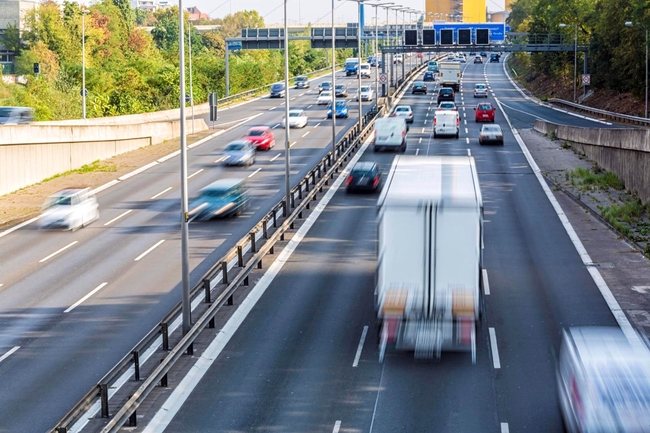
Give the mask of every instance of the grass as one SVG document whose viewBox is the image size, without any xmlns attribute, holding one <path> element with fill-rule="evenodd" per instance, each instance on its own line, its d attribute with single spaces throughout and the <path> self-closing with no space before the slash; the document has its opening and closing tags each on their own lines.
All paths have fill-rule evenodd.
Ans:
<svg viewBox="0 0 650 433">
<path fill-rule="evenodd" d="M 69 175 L 74 174 L 80 174 L 96 172 L 116 172 L 118 167 L 111 163 L 101 163 L 99 159 L 89 164 L 84 165 L 77 169 L 67 171 L 50 177 L 43 180 L 42 182 L 46 182 L 60 177 Z"/>
<path fill-rule="evenodd" d="M 579 167 L 570 172 L 571 183 L 575 185 L 579 184 L 583 190 L 592 190 L 597 188 L 599 189 L 606 190 L 610 188 L 617 190 L 624 190 L 625 185 L 622 180 L 617 177 L 615 173 L 603 171 L 599 168 L 595 166 L 593 170 L 589 170 Z"/>
<path fill-rule="evenodd" d="M 602 217 L 611 224 L 618 230 L 626 236 L 630 237 L 631 231 L 630 226 L 636 222 L 645 212 L 645 207 L 638 198 L 637 200 L 629 201 L 621 205 L 616 205 L 601 207 L 599 207 Z"/>
</svg>

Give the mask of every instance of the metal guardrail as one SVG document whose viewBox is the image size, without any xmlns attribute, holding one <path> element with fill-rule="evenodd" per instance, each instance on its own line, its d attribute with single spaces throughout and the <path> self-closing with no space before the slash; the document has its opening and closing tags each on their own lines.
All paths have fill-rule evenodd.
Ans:
<svg viewBox="0 0 650 433">
<path fill-rule="evenodd" d="M 600 116 L 623 123 L 630 123 L 650 127 L 650 119 L 646 118 L 628 115 L 620 113 L 612 112 L 591 107 L 556 98 L 548 99 L 548 103 L 569 107 L 575 110 Z"/>
</svg>

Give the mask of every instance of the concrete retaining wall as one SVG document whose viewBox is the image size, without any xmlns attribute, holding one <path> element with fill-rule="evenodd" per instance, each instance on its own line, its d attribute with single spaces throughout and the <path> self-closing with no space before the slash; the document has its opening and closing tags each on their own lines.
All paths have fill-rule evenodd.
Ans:
<svg viewBox="0 0 650 433">
<path fill-rule="evenodd" d="M 636 193 L 644 203 L 650 203 L 650 130 L 642 129 L 620 129 L 586 128 L 562 125 L 536 120 L 534 129 L 539 132 L 547 134 L 554 130 L 557 138 L 569 142 L 576 151 L 581 152 L 607 170 L 616 174 L 625 184 L 625 188 Z"/>
<path fill-rule="evenodd" d="M 110 125 L 61 126 L 37 124 L 25 125 L 6 125 L 1 127 L 0 142 L 0 196 L 61 173 L 78 168 L 93 161 L 105 159 L 145 146 L 157 144 L 180 136 L 180 120 L 134 124 Z M 196 132 L 208 129 L 204 119 L 194 120 L 194 128 Z M 192 125 L 189 121 L 186 129 L 191 130 Z"/>
</svg>

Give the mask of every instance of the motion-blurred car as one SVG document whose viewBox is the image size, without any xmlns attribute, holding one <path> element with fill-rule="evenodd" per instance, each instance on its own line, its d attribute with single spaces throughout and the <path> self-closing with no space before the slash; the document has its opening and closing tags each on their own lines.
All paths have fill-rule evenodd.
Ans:
<svg viewBox="0 0 650 433">
<path fill-rule="evenodd" d="M 8 125 L 13 124 L 26 124 L 31 123 L 34 119 L 34 109 L 29 107 L 2 106 L 0 109 L 0 124 L 4 124 Z"/>
<path fill-rule="evenodd" d="M 490 63 L 495 62 L 499 63 L 499 55 L 496 53 L 492 53 L 490 56 Z"/>
<path fill-rule="evenodd" d="M 299 76 L 295 78 L 295 88 L 309 88 L 310 84 L 308 76 Z"/>
<path fill-rule="evenodd" d="M 324 91 L 331 91 L 332 89 L 332 82 L 328 81 L 324 81 L 319 84 L 319 93 L 321 93 Z"/>
<path fill-rule="evenodd" d="M 293 109 L 289 111 L 289 128 L 303 128 L 307 125 L 308 121 L 308 117 L 304 110 L 297 109 Z M 283 120 L 283 127 L 286 127 L 286 122 L 287 121 Z"/>
<path fill-rule="evenodd" d="M 317 99 L 317 105 L 326 105 L 332 102 L 332 92 L 330 91 L 324 91 L 319 94 L 319 95 Z"/>
<path fill-rule="evenodd" d="M 479 103 L 475 109 L 475 122 L 495 122 L 495 110 L 494 106 L 490 103 Z"/>
<path fill-rule="evenodd" d="M 474 59 L 473 63 L 477 63 L 482 64 L 483 62 L 483 60 L 481 56 L 475 56 Z"/>
<path fill-rule="evenodd" d="M 39 221 L 40 228 L 45 229 L 61 228 L 74 231 L 93 222 L 99 218 L 98 204 L 95 196 L 91 193 L 89 188 L 69 188 L 60 191 L 48 197 L 42 207 L 42 211 Z"/>
<path fill-rule="evenodd" d="M 423 81 L 427 82 L 428 81 L 435 81 L 434 71 L 427 71 L 424 73 L 423 80 Z"/>
<path fill-rule="evenodd" d="M 481 53 L 480 51 L 480 56 L 483 57 L 487 57 L 487 56 L 486 52 L 482 51 Z"/>
<path fill-rule="evenodd" d="M 478 83 L 480 84 L 475 84 L 474 91 L 474 98 L 480 97 L 484 97 L 487 98 L 488 96 L 488 89 L 486 84 Z"/>
<path fill-rule="evenodd" d="M 498 125 L 483 125 L 479 133 L 479 145 L 490 144 L 495 144 L 504 145 L 503 133 L 501 127 Z"/>
<path fill-rule="evenodd" d="M 371 86 L 361 86 L 361 91 L 359 96 L 359 91 L 355 96 L 356 101 L 359 101 L 359 97 L 360 95 L 362 101 L 370 101 L 374 99 L 374 92 Z"/>
<path fill-rule="evenodd" d="M 346 97 L 348 96 L 347 87 L 345 84 L 336 84 L 335 89 L 335 97 Z"/>
<path fill-rule="evenodd" d="M 255 146 L 257 150 L 270 150 L 275 144 L 274 136 L 272 131 L 270 127 L 265 126 L 251 127 L 244 138 L 249 141 Z"/>
<path fill-rule="evenodd" d="M 245 211 L 248 201 L 248 197 L 244 187 L 244 180 L 240 179 L 224 178 L 216 181 L 202 189 L 197 197 L 190 203 L 190 216 L 199 220 L 208 220 L 217 217 L 239 216 Z"/>
<path fill-rule="evenodd" d="M 442 101 L 438 106 L 436 110 L 437 111 L 445 111 L 449 110 L 453 111 L 457 111 L 457 107 L 455 103 L 456 102 L 446 101 Z"/>
<path fill-rule="evenodd" d="M 427 94 L 427 88 L 426 84 L 422 81 L 415 81 L 412 86 L 412 94 L 420 93 Z"/>
<path fill-rule="evenodd" d="M 619 327 L 576 327 L 563 332 L 556 378 L 558 398 L 566 429 L 569 433 L 586 432 L 610 433 L 619 432 L 650 432 L 650 356 L 647 347 L 642 343 L 633 346 Z"/>
<path fill-rule="evenodd" d="M 285 87 L 284 83 L 279 82 L 279 83 L 272 84 L 270 90 L 270 97 L 273 98 L 277 98 L 284 97 L 285 95 Z"/>
<path fill-rule="evenodd" d="M 361 191 L 376 192 L 380 188 L 381 182 L 381 172 L 377 163 L 370 161 L 363 162 L 358 162 L 355 164 L 346 180 L 346 193 Z"/>
<path fill-rule="evenodd" d="M 410 106 L 406 105 L 400 105 L 395 108 L 392 114 L 393 117 L 403 117 L 407 123 L 413 123 L 413 112 Z"/>
<path fill-rule="evenodd" d="M 443 101 L 455 101 L 455 96 L 454 89 L 450 87 L 443 87 L 439 89 L 437 99 L 437 103 L 439 103 Z"/>
<path fill-rule="evenodd" d="M 341 117 L 346 118 L 348 118 L 348 106 L 346 101 L 340 101 L 340 100 L 335 102 L 335 114 L 337 118 Z M 330 103 L 327 108 L 327 118 L 332 118 L 332 103 Z"/>
<path fill-rule="evenodd" d="M 255 147 L 249 140 L 238 140 L 227 144 L 224 150 L 224 164 L 230 166 L 234 165 L 251 166 L 255 161 Z"/>
</svg>

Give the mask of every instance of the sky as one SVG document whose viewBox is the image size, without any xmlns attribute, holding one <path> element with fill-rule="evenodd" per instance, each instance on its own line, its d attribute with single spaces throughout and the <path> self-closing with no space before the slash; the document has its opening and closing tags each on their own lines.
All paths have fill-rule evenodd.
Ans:
<svg viewBox="0 0 650 433">
<path fill-rule="evenodd" d="M 222 18 L 226 15 L 244 10 L 257 10 L 264 18 L 265 24 L 283 24 L 284 12 L 284 0 L 184 0 L 184 7 L 196 6 L 201 11 L 207 13 L 213 18 Z M 332 0 L 287 0 L 287 18 L 290 25 L 316 23 L 331 24 L 331 14 Z M 343 24 L 357 21 L 357 3 L 352 1 L 334 0 L 335 14 L 335 20 L 337 24 Z M 419 10 L 424 10 L 424 0 L 389 0 L 395 4 Z M 504 0 L 486 0 L 486 4 L 489 11 L 499 11 L 504 9 Z M 366 23 L 370 23 L 374 16 L 375 7 L 366 7 Z M 379 19 L 380 23 L 385 21 L 386 14 L 385 9 L 379 8 Z M 377 1 L 367 0 L 377 4 Z"/>
</svg>

